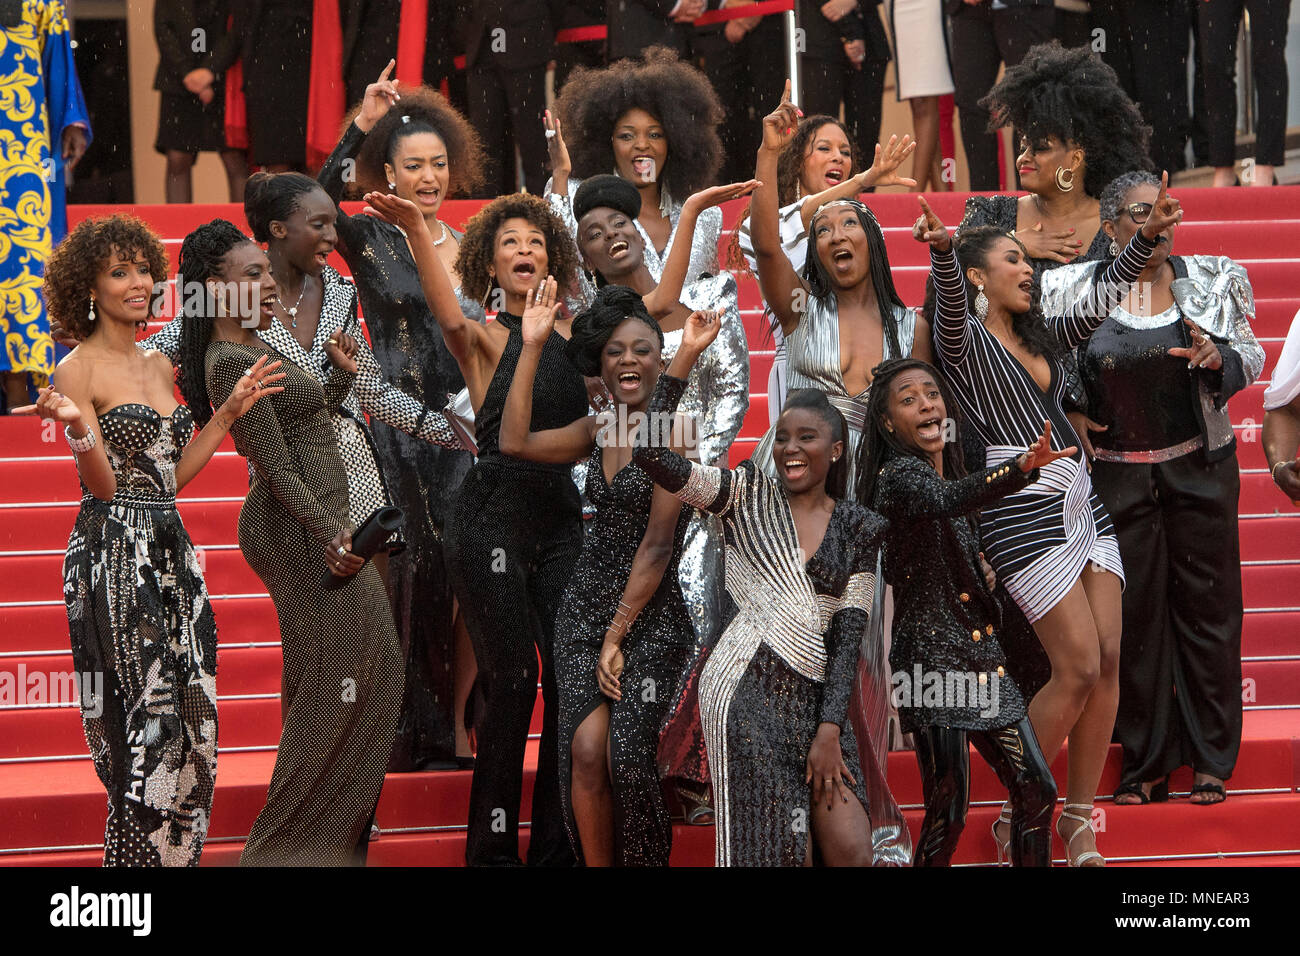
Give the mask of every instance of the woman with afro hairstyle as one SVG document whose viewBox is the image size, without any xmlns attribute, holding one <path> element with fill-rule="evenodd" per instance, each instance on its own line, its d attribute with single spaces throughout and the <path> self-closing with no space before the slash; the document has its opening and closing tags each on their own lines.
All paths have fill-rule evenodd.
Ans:
<svg viewBox="0 0 1300 956">
<path fill-rule="evenodd" d="M 474 723 L 478 748 L 470 799 L 466 860 L 471 865 L 517 865 L 519 815 L 525 751 L 538 682 L 540 655 L 544 714 L 532 808 L 528 859 L 533 865 L 571 865 L 574 857 L 564 830 L 557 771 L 557 694 L 552 658 L 556 613 L 582 544 L 581 504 L 567 464 L 529 462 L 502 452 L 499 436 L 506 397 L 523 348 L 522 317 L 530 295 L 550 277 L 560 291 L 572 287 L 578 260 L 569 231 L 545 200 L 524 193 L 502 196 L 486 205 L 468 222 L 455 267 L 465 293 L 497 309 L 496 320 L 485 325 L 466 317 L 420 207 L 405 198 L 378 191 L 366 194 L 367 211 L 404 230 L 417 265 L 425 298 L 463 375 L 475 415 L 478 459 L 466 475 L 446 528 L 449 574 L 475 650 L 485 707 Z M 588 415 L 588 393 L 582 377 L 564 352 L 572 320 L 560 320 L 542 346 L 533 391 L 532 430 L 561 428 Z"/>
<path fill-rule="evenodd" d="M 755 191 L 749 222 L 759 281 L 765 303 L 785 337 L 790 389 L 820 389 L 847 420 L 846 445 L 849 497 L 854 494 L 857 447 L 863 433 L 865 407 L 873 369 L 885 359 L 911 356 L 928 360 L 931 354 L 929 325 L 901 301 L 894 287 L 882 229 L 867 207 L 854 198 L 840 198 L 824 203 L 811 214 L 802 273 L 796 271 L 781 241 L 776 183 L 778 159 L 800 124 L 787 83 L 781 103 L 764 120 L 755 176 L 762 184 Z M 888 739 L 890 697 L 884 648 L 884 596 L 881 588 L 875 594 L 855 699 L 868 729 L 863 750 L 875 755 L 877 768 L 865 782 L 878 860 L 904 863 L 910 858 L 909 836 L 902 815 L 883 777 Z M 755 464 L 773 476 L 780 468 L 773 454 L 778 442 L 778 429 L 774 424 L 754 452 Z"/>
<path fill-rule="evenodd" d="M 1011 126 L 1020 138 L 1016 167 L 1025 196 L 969 197 L 959 230 L 990 224 L 1014 235 L 1023 245 L 1036 273 L 1066 262 L 1104 259 L 1110 239 L 1100 229 L 1098 198 L 1106 185 L 1128 170 L 1152 168 L 1148 154 L 1150 131 L 1137 107 L 1123 90 L 1113 69 L 1086 47 L 1067 49 L 1055 41 L 1033 47 L 1019 64 L 1009 68 L 980 104 L 990 111 L 990 129 Z"/>
<path fill-rule="evenodd" d="M 330 331 L 322 349 L 329 372 L 301 368 L 263 338 L 278 319 L 276 287 L 262 249 L 227 222 L 218 219 L 195 230 L 183 241 L 178 272 L 181 286 L 201 284 L 213 292 L 185 302 L 181 330 L 182 392 L 200 420 L 225 398 L 242 369 L 267 357 L 281 361 L 286 374 L 282 393 L 271 403 L 262 403 L 231 430 L 236 449 L 248 461 L 253 478 L 239 515 L 238 538 L 241 553 L 264 585 L 275 606 L 283 661 L 281 700 L 283 724 L 266 802 L 248 834 L 240 865 L 338 865 L 364 864 L 373 816 L 395 734 L 402 695 L 401 655 L 381 576 L 375 564 L 353 550 L 350 486 L 332 413 L 348 394 L 357 371 L 357 342 L 340 323 Z"/>
<path fill-rule="evenodd" d="M 722 146 L 717 130 L 724 117 L 718 97 L 704 74 L 663 47 L 650 47 L 641 61 L 621 60 L 602 70 L 575 69 L 545 120 L 553 173 L 548 190 L 553 207 L 576 236 L 571 202 L 582 179 L 611 172 L 633 183 L 641 193 L 641 212 L 635 223 L 645 238 L 645 261 L 658 282 L 680 219 L 682 199 L 713 183 L 723 161 Z M 718 244 L 722 220 L 721 211 L 710 209 L 701 215 L 693 234 L 688 280 L 719 273 Z M 580 298 L 585 306 L 596 290 L 584 285 Z"/>
<path fill-rule="evenodd" d="M 409 547 L 391 558 L 388 579 L 396 621 L 408 661 L 407 699 L 392 770 L 432 769 L 453 758 L 463 766 L 473 759 L 464 718 L 475 670 L 472 647 L 455 604 L 445 565 L 444 532 L 454 497 L 473 460 L 466 450 L 432 444 L 374 419 L 370 430 L 394 500 L 406 514 L 403 532 Z M 389 191 L 420 208 L 443 266 L 452 275 L 463 235 L 438 217 L 447 197 L 468 194 L 481 183 L 485 161 L 478 137 L 465 118 L 438 93 L 426 87 L 397 89 L 390 62 L 356 107 L 340 141 L 320 171 L 318 180 L 335 203 L 373 191 Z M 340 207 L 335 220 L 338 246 L 355 282 L 377 362 L 386 380 L 437 408 L 464 388 L 464 379 L 429 308 L 406 237 L 398 227 L 372 216 L 345 214 Z M 480 322 L 485 318 L 481 304 L 462 295 L 458 302 L 463 313 Z"/>
<path fill-rule="evenodd" d="M 44 291 L 50 313 L 80 344 L 63 360 L 36 404 L 12 410 L 62 423 L 79 472 L 83 500 L 66 551 L 63 582 L 75 671 L 102 676 L 103 685 L 81 699 L 83 727 L 95 769 L 109 796 L 103 860 L 105 866 L 198 866 L 212 806 L 216 768 L 216 627 L 198 557 L 177 509 L 176 495 L 207 463 L 237 419 L 259 399 L 283 389 L 269 384 L 285 377 L 266 356 L 244 364 L 215 415 L 208 405 L 197 437 L 190 408 L 175 401 L 173 370 L 165 356 L 136 345 L 136 329 L 149 318 L 167 276 L 167 261 L 162 241 L 138 218 L 117 216 L 83 221 L 54 252 L 45 270 Z"/>
</svg>

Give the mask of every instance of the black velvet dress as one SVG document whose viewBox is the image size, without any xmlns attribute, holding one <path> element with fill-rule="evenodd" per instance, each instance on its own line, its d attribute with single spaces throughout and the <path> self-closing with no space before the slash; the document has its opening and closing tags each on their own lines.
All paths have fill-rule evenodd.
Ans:
<svg viewBox="0 0 1300 956">
<path fill-rule="evenodd" d="M 682 506 L 676 527 L 672 557 L 654 594 L 636 618 L 623 643 L 622 700 L 615 702 L 603 696 L 596 681 L 596 668 L 605 635 L 617 609 L 648 524 L 655 485 L 639 464 L 629 463 L 607 483 L 599 444 L 586 463 L 586 495 L 596 510 L 556 622 L 555 667 L 559 693 L 559 780 L 570 837 L 580 861 L 582 854 L 571 804 L 571 756 L 573 736 L 583 721 L 603 703 L 610 707 L 609 741 L 611 781 L 613 786 L 616 863 L 623 866 L 668 866 L 672 829 L 659 778 L 656 759 L 659 733 L 694 643 L 694 632 L 678 578 L 679 561 L 693 509 Z"/>
<path fill-rule="evenodd" d="M 783 486 L 746 460 L 734 471 L 693 463 L 666 448 L 638 446 L 634 458 L 656 482 L 687 503 L 722 517 L 727 546 L 724 627 L 698 678 L 698 703 L 712 777 L 716 813 L 715 860 L 718 866 L 802 866 L 805 861 L 811 824 L 811 787 L 804 780 L 808 754 L 821 722 L 839 724 L 844 763 L 856 770 L 862 763 L 848 711 L 863 637 L 873 597 L 876 562 L 886 522 L 868 509 L 846 500 L 837 501 L 818 550 L 805 563 Z M 661 375 L 648 414 L 672 414 L 687 382 Z M 862 773 L 855 772 L 854 792 L 864 809 L 868 806 Z"/>
<path fill-rule="evenodd" d="M 371 434 L 394 503 L 404 511 L 405 550 L 389 559 L 388 585 L 394 616 L 406 663 L 406 688 L 401 721 L 390 770 L 414 770 L 455 757 L 455 721 L 464 715 L 454 715 L 454 669 L 453 596 L 446 568 L 444 535 L 453 500 L 473 460 L 469 452 L 431 444 L 419 423 L 411 435 L 372 417 Z M 336 218 L 339 247 L 355 282 L 375 358 L 386 381 L 437 410 L 446 406 L 448 396 L 464 388 L 464 379 L 425 300 L 417 268 L 401 229 L 373 217 L 340 212 Z M 365 140 L 365 134 L 351 124 L 318 175 L 321 185 L 337 203 L 344 198 L 346 172 Z M 461 301 L 466 316 L 482 321 L 482 307 Z"/>
<path fill-rule="evenodd" d="M 564 828 L 557 769 L 557 695 L 552 657 L 557 612 L 582 546 L 581 504 L 569 465 L 540 464 L 501 454 L 498 443 L 502 414 L 522 345 L 521 318 L 501 311 L 496 320 L 509 329 L 509 337 L 475 419 L 479 458 L 466 476 L 448 521 L 447 556 L 452 582 L 474 647 L 485 708 L 475 724 L 478 748 L 470 802 L 466 855 L 469 865 L 510 865 L 519 863 L 518 831 L 525 751 L 538 684 L 540 655 L 544 714 L 533 795 L 528 862 L 537 865 L 573 865 L 573 854 Z M 553 332 L 543 348 L 534 382 L 532 431 L 560 428 L 586 416 L 589 402 L 583 379 L 565 354 L 563 337 Z"/>
</svg>

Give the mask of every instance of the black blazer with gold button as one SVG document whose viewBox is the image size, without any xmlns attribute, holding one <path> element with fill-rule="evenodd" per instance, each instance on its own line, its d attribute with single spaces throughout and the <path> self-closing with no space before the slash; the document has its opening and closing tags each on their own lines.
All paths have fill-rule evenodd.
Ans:
<svg viewBox="0 0 1300 956">
<path fill-rule="evenodd" d="M 973 515 L 992 503 L 1033 483 L 1039 472 L 1023 473 L 1013 459 L 953 481 L 942 478 L 928 461 L 907 455 L 888 459 L 877 477 L 872 507 L 890 522 L 884 545 L 884 576 L 895 592 L 890 656 L 892 689 L 905 732 L 931 725 L 984 730 L 1014 725 L 1026 715 L 1025 704 L 1010 672 L 997 635 L 1002 622 L 1000 606 L 988 589 L 978 560 L 979 538 Z"/>
</svg>

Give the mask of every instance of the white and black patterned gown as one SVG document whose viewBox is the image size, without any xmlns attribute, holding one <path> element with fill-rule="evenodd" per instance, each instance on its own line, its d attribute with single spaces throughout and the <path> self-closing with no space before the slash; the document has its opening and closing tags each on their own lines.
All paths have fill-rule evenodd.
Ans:
<svg viewBox="0 0 1300 956">
<path fill-rule="evenodd" d="M 840 725 L 844 763 L 860 767 L 858 745 L 848 713 L 862 639 L 872 601 L 878 550 L 887 523 L 869 510 L 846 500 L 837 501 L 821 544 L 806 564 L 800 562 L 797 532 L 783 486 L 746 460 L 734 471 L 692 463 L 666 448 L 638 446 L 633 459 L 662 487 L 722 519 L 726 541 L 727 623 L 698 676 L 698 702 L 713 783 L 716 814 L 716 863 L 720 866 L 801 866 L 805 861 L 811 818 L 811 790 L 804 780 L 807 757 L 820 722 Z M 662 374 L 648 413 L 671 414 L 687 383 Z M 853 790 L 865 810 L 868 804 L 861 774 Z"/>
<path fill-rule="evenodd" d="M 1089 561 L 1124 580 L 1119 548 L 1111 519 L 1093 488 L 1079 450 L 1074 456 L 1055 461 L 1042 468 L 1039 480 L 981 511 L 981 542 L 990 565 L 1031 624 L 1040 619 L 1065 596 Z M 1042 390 L 1022 364 L 968 309 L 966 282 L 952 248 L 943 253 L 930 249 L 936 304 L 933 332 L 936 354 L 966 416 L 986 448 L 986 465 L 991 466 L 1023 451 L 1038 439 L 1046 419 L 1052 421 L 1051 445 L 1056 451 L 1080 443 L 1061 406 L 1066 384 L 1060 360 L 1047 356 L 1051 376 L 1048 389 Z M 1066 349 L 1081 345 L 1105 320 L 1111 310 L 1105 295 L 1085 296 L 1058 315 L 1045 317 L 1049 327 Z M 1155 246 L 1139 232 L 1105 271 L 1096 285 L 1111 297 L 1122 296 L 1141 273 Z"/>
<path fill-rule="evenodd" d="M 101 501 L 82 486 L 82 503 L 69 541 L 64 564 L 64 588 L 74 666 L 79 675 L 104 675 L 103 700 L 82 698 L 83 727 L 95 769 L 108 794 L 104 866 L 197 866 L 208 828 L 216 773 L 216 626 L 197 555 L 177 510 L 175 468 L 195 428 L 189 409 L 181 404 L 166 418 L 148 405 L 127 402 L 99 415 L 101 439 L 118 484 L 112 501 Z"/>
</svg>

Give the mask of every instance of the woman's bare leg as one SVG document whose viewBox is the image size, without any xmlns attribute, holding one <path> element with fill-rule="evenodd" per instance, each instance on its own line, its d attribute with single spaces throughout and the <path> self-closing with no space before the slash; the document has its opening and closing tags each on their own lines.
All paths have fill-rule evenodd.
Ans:
<svg viewBox="0 0 1300 956">
<path fill-rule="evenodd" d="M 825 803 L 812 802 L 812 838 L 816 840 L 823 864 L 829 867 L 870 867 L 873 862 L 873 848 L 870 822 L 867 812 L 855 795 L 850 792 L 848 801 L 844 802 L 839 796 L 833 796 L 830 810 Z"/>
<path fill-rule="evenodd" d="M 936 164 L 939 151 L 939 118 L 938 97 L 915 97 L 908 101 L 912 112 L 914 135 L 917 146 L 913 155 L 912 176 L 918 184 L 913 191 L 924 191 L 930 188 L 930 181 L 933 174 L 932 167 Z M 932 186 L 936 189 L 942 189 L 942 184 L 936 181 Z"/>
<path fill-rule="evenodd" d="M 575 732 L 571 745 L 571 800 L 585 865 L 589 867 L 607 867 L 613 865 L 613 795 L 610 777 L 609 738 L 610 711 L 608 704 L 601 704 L 583 720 Z"/>
<path fill-rule="evenodd" d="M 454 701 L 455 751 L 457 757 L 472 757 L 476 749 L 471 734 L 465 727 L 466 706 L 478 672 L 478 668 L 472 644 L 462 615 L 458 608 L 454 618 Z"/>
</svg>

